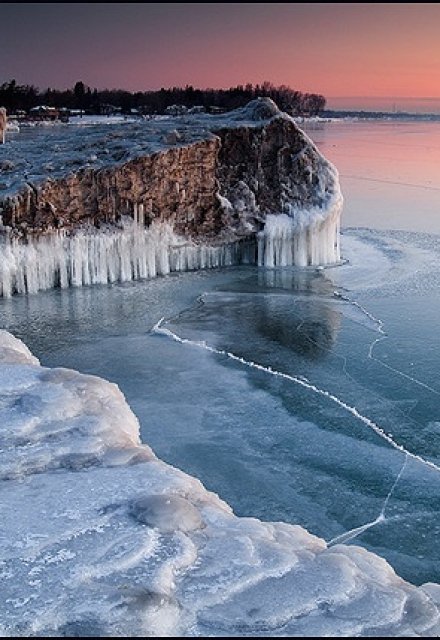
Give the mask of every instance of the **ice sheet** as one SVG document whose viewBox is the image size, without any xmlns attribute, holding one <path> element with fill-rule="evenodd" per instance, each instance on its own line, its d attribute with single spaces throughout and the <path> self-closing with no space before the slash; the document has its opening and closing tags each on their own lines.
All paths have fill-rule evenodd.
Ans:
<svg viewBox="0 0 440 640">
<path fill-rule="evenodd" d="M 3 331 L 0 338 L 2 344 L 0 371 L 2 449 L 0 453 L 3 537 L 0 543 L 3 592 L 0 614 L 3 635 L 213 635 L 251 636 L 268 635 L 411 635 L 434 636 L 439 632 L 439 587 L 431 584 L 417 589 L 399 578 L 384 560 L 356 546 L 335 545 L 328 549 L 325 542 L 297 526 L 236 517 L 225 503 L 205 489 L 197 480 L 158 460 L 147 446 L 139 442 L 139 424 L 116 386 L 103 380 L 64 369 L 49 369 L 39 366 L 22 343 Z"/>
</svg>

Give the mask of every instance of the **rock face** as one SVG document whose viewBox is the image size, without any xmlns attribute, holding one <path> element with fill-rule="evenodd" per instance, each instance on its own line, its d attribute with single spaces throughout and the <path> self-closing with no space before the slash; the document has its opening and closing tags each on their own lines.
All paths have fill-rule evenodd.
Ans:
<svg viewBox="0 0 440 640">
<path fill-rule="evenodd" d="M 0 208 L 4 225 L 15 229 L 42 232 L 61 227 L 74 228 L 87 222 L 97 226 L 104 222 L 116 222 L 124 215 L 135 216 L 141 207 L 146 227 L 154 220 L 171 223 L 176 232 L 187 237 L 212 238 L 221 235 L 245 235 L 259 230 L 267 214 L 288 212 L 289 207 L 326 207 L 326 199 L 338 190 L 337 175 L 313 144 L 290 118 L 281 113 L 271 99 L 259 99 L 223 119 L 204 116 L 195 120 L 194 129 L 202 123 L 207 127 L 204 139 L 192 141 L 187 131 L 182 135 L 175 129 L 164 133 L 163 148 L 148 154 L 142 154 L 123 163 L 115 161 L 116 154 L 107 160 L 107 166 L 84 166 L 55 178 L 50 175 L 52 167 L 45 165 L 48 175 L 36 181 L 24 179 L 19 191 L 2 199 L 0 190 Z M 6 157 L 0 161 L 5 176 L 14 169 L 14 162 Z M 145 131 L 139 130 L 136 135 L 152 135 L 146 122 Z"/>
<path fill-rule="evenodd" d="M 79 233 L 122 228 L 131 217 L 136 224 L 136 235 L 164 224 L 183 241 L 196 245 L 220 246 L 259 238 L 259 263 L 268 265 L 293 264 L 303 265 L 333 263 L 339 260 L 339 220 L 342 204 L 337 171 L 319 152 L 309 138 L 269 99 L 256 99 L 241 109 L 216 117 L 203 114 L 123 125 L 109 133 L 109 127 L 65 127 L 39 135 L 38 140 L 18 140 L 0 149 L 0 213 L 3 225 L 0 232 L 9 241 L 31 243 L 62 230 L 63 238 Z M 14 246 L 9 247 L 8 262 L 2 269 L 9 279 L 3 290 L 26 290 L 29 275 L 16 273 L 24 259 Z M 64 273 L 54 273 L 46 282 L 70 282 L 77 277 L 68 274 L 79 269 L 60 257 L 60 252 L 73 250 L 57 246 L 57 266 L 49 267 Z M 99 279 L 95 279 L 96 267 L 91 266 L 92 276 L 83 283 L 102 281 L 103 272 L 115 270 L 101 263 Z M 131 266 L 132 278 L 143 269 Z M 43 249 L 36 247 L 36 253 L 46 253 L 46 244 Z M 192 256 L 190 262 L 197 269 L 197 259 Z M 216 267 L 223 259 L 216 259 L 211 263 Z M 26 259 L 30 264 L 34 258 L 28 253 Z M 105 259 L 112 261 L 111 248 Z M 0 281 L 2 271 L 0 245 Z"/>
<path fill-rule="evenodd" d="M 261 228 L 268 214 L 290 213 L 292 209 L 300 209 L 321 208 L 324 212 L 331 200 L 340 201 L 339 186 L 336 172 L 317 150 L 313 144 L 290 118 L 276 117 L 260 127 L 243 127 L 231 129 L 223 129 L 217 132 L 220 139 L 220 146 L 217 164 L 217 175 L 221 194 L 227 198 L 231 204 L 230 219 L 222 222 L 228 224 L 233 228 Z"/>
<path fill-rule="evenodd" d="M 214 209 L 219 208 L 215 195 L 217 190 L 215 172 L 219 140 L 208 140 L 170 149 L 134 159 L 124 164 L 99 169 L 85 168 L 57 180 L 47 179 L 37 187 L 29 185 L 16 197 L 8 200 L 3 206 L 3 223 L 13 228 L 41 232 L 59 228 L 76 228 L 86 222 L 98 227 L 103 223 L 116 222 L 124 215 L 135 217 L 139 209 L 144 212 L 144 225 L 149 226 L 153 220 L 171 222 L 180 233 L 202 232 L 201 226 L 212 218 Z M 203 228 L 210 227 L 209 221 Z"/>
</svg>

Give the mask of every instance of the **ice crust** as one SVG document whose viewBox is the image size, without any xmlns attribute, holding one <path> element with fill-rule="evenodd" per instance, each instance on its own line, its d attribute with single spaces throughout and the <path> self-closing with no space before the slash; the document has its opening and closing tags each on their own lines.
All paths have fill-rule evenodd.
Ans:
<svg viewBox="0 0 440 640">
<path fill-rule="evenodd" d="M 139 424 L 116 385 L 73 370 L 42 368 L 24 344 L 6 331 L 0 331 L 0 460 L 2 503 L 0 634 L 4 636 L 108 636 L 253 636 L 435 636 L 439 634 L 440 585 L 430 584 L 417 588 L 399 578 L 385 560 L 357 546 L 335 545 L 331 547 L 299 526 L 236 517 L 221 499 L 205 490 L 199 481 L 160 461 L 139 438 Z"/>
</svg>

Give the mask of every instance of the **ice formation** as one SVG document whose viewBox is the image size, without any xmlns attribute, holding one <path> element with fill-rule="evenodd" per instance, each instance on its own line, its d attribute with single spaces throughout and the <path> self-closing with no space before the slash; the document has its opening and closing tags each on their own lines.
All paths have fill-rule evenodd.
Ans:
<svg viewBox="0 0 440 640">
<path fill-rule="evenodd" d="M 138 422 L 115 384 L 70 370 L 42 368 L 23 343 L 4 331 L 0 331 L 0 468 L 3 485 L 2 511 L 0 633 L 5 636 L 310 636 L 437 636 L 439 632 L 440 586 L 430 583 L 417 588 L 399 578 L 383 559 L 358 547 L 335 543 L 331 547 L 299 526 L 236 517 L 225 503 L 208 491 L 197 480 L 158 460 L 147 445 L 140 443 Z"/>
<path fill-rule="evenodd" d="M 311 140 L 269 99 L 251 101 L 245 108 L 216 117 L 203 114 L 120 125 L 121 132 L 104 125 L 79 126 L 72 136 L 73 127 L 55 128 L 17 139 L 0 153 L 0 210 L 3 225 L 0 229 L 0 294 L 7 296 L 15 292 L 32 292 L 50 287 L 99 283 L 149 277 L 170 271 L 253 262 L 267 266 L 305 266 L 337 263 L 340 259 L 339 230 L 342 202 L 337 171 L 319 152 Z M 128 216 L 134 221 L 135 228 L 123 221 Z"/>
<path fill-rule="evenodd" d="M 243 264 L 255 264 L 257 259 L 259 266 L 305 266 L 337 263 L 340 259 L 339 236 L 339 212 L 337 208 L 333 215 L 323 221 L 321 214 L 317 213 L 316 218 L 309 226 L 301 224 L 301 215 L 293 218 L 285 214 L 267 216 L 264 229 L 258 234 L 256 243 L 253 239 L 233 240 L 229 242 L 201 243 L 186 239 L 176 234 L 169 223 L 154 223 L 147 228 L 137 220 L 143 214 L 135 212 L 135 222 L 128 219 L 117 227 L 108 227 L 103 230 L 86 228 L 71 234 L 61 231 L 30 238 L 25 242 L 6 236 L 0 239 L 0 296 L 9 297 L 15 293 L 34 293 L 52 288 L 121 282 L 154 277 L 172 272 L 220 267 Z"/>
<path fill-rule="evenodd" d="M 86 229 L 71 235 L 61 232 L 44 235 L 36 239 L 30 238 L 27 243 L 7 238 L 0 242 L 0 250 L 3 254 L 0 263 L 0 296 L 9 297 L 15 293 L 33 293 L 52 288 L 121 282 L 164 275 L 171 272 L 227 266 L 254 262 L 255 248 L 248 243 L 238 241 L 229 243 L 208 245 L 194 243 L 176 235 L 169 223 L 154 223 L 147 229 L 128 218 L 120 228 L 110 227 L 101 231 Z"/>
<path fill-rule="evenodd" d="M 293 216 L 285 214 L 275 215 L 271 214 L 267 216 L 264 228 L 258 235 L 258 265 L 272 267 L 279 266 L 304 266 L 337 264 L 340 260 L 340 205 L 338 200 L 331 206 L 332 210 L 325 216 L 321 210 L 297 210 Z"/>
</svg>

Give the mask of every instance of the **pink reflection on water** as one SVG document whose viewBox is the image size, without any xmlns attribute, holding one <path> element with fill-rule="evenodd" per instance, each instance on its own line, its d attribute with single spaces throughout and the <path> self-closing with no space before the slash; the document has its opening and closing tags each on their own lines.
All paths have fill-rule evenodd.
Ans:
<svg viewBox="0 0 440 640">
<path fill-rule="evenodd" d="M 343 216 L 343 226 L 363 226 L 387 229 L 399 229 L 440 233 L 440 122 L 381 122 L 336 122 L 308 125 L 305 129 L 325 155 L 338 168 L 345 200 Z"/>
</svg>

